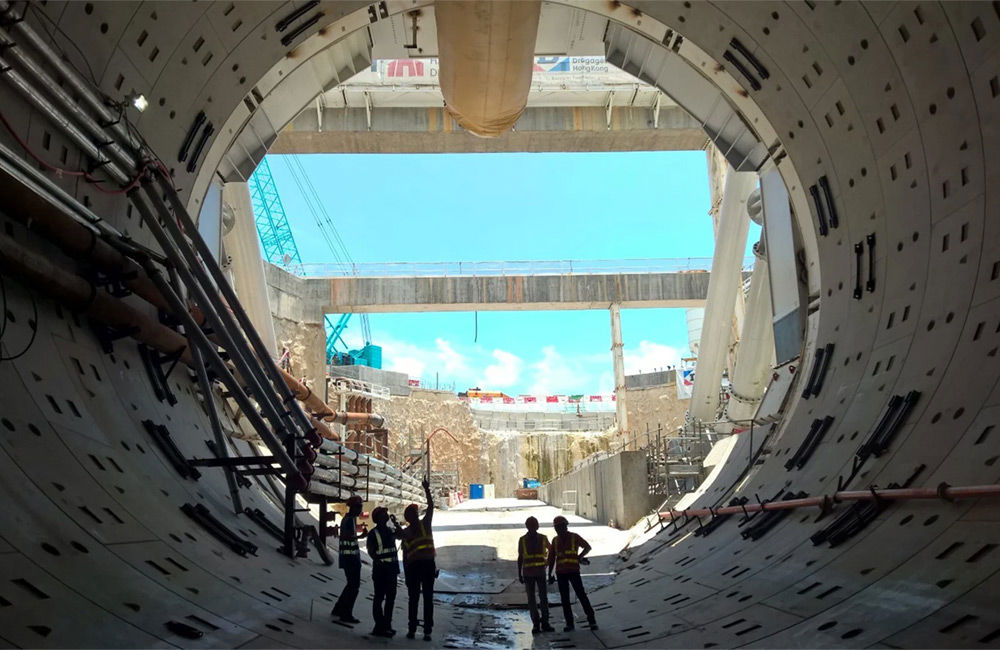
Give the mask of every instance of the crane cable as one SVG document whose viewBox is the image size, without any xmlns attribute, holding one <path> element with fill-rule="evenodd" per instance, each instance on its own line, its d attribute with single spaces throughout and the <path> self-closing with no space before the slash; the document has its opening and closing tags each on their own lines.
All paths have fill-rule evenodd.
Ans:
<svg viewBox="0 0 1000 650">
<path fill-rule="evenodd" d="M 283 156 L 287 166 L 330 252 L 338 264 L 342 266 L 346 272 L 356 275 L 355 263 L 334 223 L 300 159 L 295 156 Z M 360 314 L 361 320 L 362 334 L 366 345 L 371 342 L 370 322 L 367 314 Z"/>
</svg>

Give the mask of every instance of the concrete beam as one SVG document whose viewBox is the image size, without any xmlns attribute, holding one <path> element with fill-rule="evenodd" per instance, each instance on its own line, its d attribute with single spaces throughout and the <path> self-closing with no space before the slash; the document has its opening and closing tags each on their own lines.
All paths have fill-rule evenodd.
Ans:
<svg viewBox="0 0 1000 650">
<path fill-rule="evenodd" d="M 700 124 L 678 107 L 662 108 L 655 127 L 652 112 L 647 108 L 613 107 L 609 124 L 605 109 L 597 107 L 529 107 L 511 132 L 497 138 L 478 138 L 466 132 L 440 108 L 372 108 L 370 130 L 365 109 L 355 108 L 326 109 L 320 122 L 315 111 L 305 110 L 281 132 L 269 152 L 273 154 L 311 153 L 450 153 L 635 151 L 704 150 L 708 140 Z"/>
<path fill-rule="evenodd" d="M 705 304 L 710 274 L 704 270 L 672 273 L 601 274 L 474 277 L 462 276 L 438 277 L 347 277 L 320 279 L 302 279 L 308 283 L 328 283 L 330 300 L 324 309 L 327 313 L 364 312 L 362 313 L 507 310 L 514 311 L 606 309 L 614 302 L 625 308 L 701 307 Z"/>
</svg>

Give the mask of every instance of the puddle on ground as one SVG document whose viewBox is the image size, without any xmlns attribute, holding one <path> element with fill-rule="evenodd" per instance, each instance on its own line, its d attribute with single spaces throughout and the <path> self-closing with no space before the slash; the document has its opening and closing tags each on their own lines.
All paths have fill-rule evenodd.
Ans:
<svg viewBox="0 0 1000 650">
<path fill-rule="evenodd" d="M 468 633 L 454 633 L 447 636 L 441 647 L 450 648 L 473 648 L 488 650 L 495 650 L 530 647 L 532 640 L 530 617 L 526 611 L 477 609 L 478 621 L 474 629 Z"/>
</svg>

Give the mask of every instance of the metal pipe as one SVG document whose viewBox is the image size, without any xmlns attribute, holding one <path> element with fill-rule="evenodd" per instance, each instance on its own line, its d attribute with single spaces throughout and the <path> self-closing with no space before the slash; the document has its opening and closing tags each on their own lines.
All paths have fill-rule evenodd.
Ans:
<svg viewBox="0 0 1000 650">
<path fill-rule="evenodd" d="M 325 421 L 348 426 L 366 426 L 370 425 L 378 428 L 383 426 L 385 421 L 383 416 L 374 413 L 337 411 L 324 418 Z"/>
<path fill-rule="evenodd" d="M 117 180 L 123 185 L 130 182 L 129 176 L 123 173 L 114 163 L 104 158 L 96 146 L 64 117 L 54 110 L 36 90 L 14 70 L 7 70 L 4 76 L 12 81 L 17 89 L 31 102 L 48 116 L 87 153 Z M 281 414 L 288 416 L 289 412 L 270 404 L 269 393 L 260 386 L 254 369 L 243 359 L 225 327 L 221 327 L 221 321 L 211 308 L 211 304 L 202 288 L 195 286 L 203 310 L 209 310 L 209 321 L 232 347 L 228 351 L 254 393 L 262 399 L 262 405 L 276 426 L 280 426 Z M 162 234 L 147 208 L 144 216 L 155 236 L 157 229 Z M 100 127 L 84 116 L 76 109 L 77 118 L 85 121 L 90 129 L 100 131 Z M 163 238 L 157 237 L 159 243 L 166 253 L 172 249 Z M 131 196 L 142 212 L 144 207 L 138 199 L 140 195 L 132 192 Z M 161 205 L 155 192 L 148 192 L 155 206 Z M 168 213 L 163 220 L 169 229 L 174 225 Z M 37 69 L 39 80 L 44 83 L 47 76 Z M 196 274 L 200 267 L 196 261 L 187 260 L 195 269 Z M 166 193 L 176 199 L 173 189 L 167 186 Z M 195 235 L 194 240 L 201 241 L 200 236 Z M 187 271 L 182 269 L 182 275 L 187 275 Z M 0 57 L 0 66 L 5 63 Z M 234 303 L 239 303 L 234 299 L 229 299 Z M 188 247 L 181 247 L 185 252 Z M 192 227 L 191 231 L 197 233 Z"/>
<path fill-rule="evenodd" d="M 62 218 L 69 224 L 75 224 L 93 232 L 98 232 L 107 238 L 107 243 L 119 252 L 128 255 L 145 255 L 161 263 L 166 260 L 161 254 L 124 237 L 120 232 L 81 204 L 64 190 L 4 145 L 0 143 L 0 166 L 6 176 L 3 180 L 3 190 L 0 194 L 7 201 L 20 205 L 30 201 L 32 205 L 44 205 L 47 212 L 54 207 Z M 12 210 L 12 216 L 20 218 L 17 210 Z"/>
<path fill-rule="evenodd" d="M 21 68 L 39 82 L 44 90 L 54 99 L 94 138 L 99 142 L 109 139 L 107 133 L 83 111 L 73 98 L 26 53 L 2 26 L 0 26 L 0 50 L 5 44 L 10 46 L 5 49 L 9 56 L 18 63 Z M 129 155 L 114 140 L 110 140 L 101 146 L 110 152 L 125 169 L 137 170 L 138 166 L 134 156 Z"/>
<path fill-rule="evenodd" d="M 286 402 L 292 398 L 291 392 L 284 383 L 272 358 L 273 351 L 267 350 L 238 299 L 198 231 L 176 193 L 168 185 L 165 178 L 160 177 L 159 182 L 174 210 L 175 215 L 186 232 L 191 233 L 191 240 L 202 260 L 231 309 L 236 322 L 245 334 L 252 348 L 260 360 L 266 374 L 270 376 L 272 383 Z M 307 429 L 309 425 L 304 413 L 299 413 L 300 426 Z"/>
<path fill-rule="evenodd" d="M 9 81 L 25 98 L 45 115 L 72 140 L 87 155 L 95 161 L 95 165 L 108 172 L 114 180 L 123 186 L 130 182 L 131 178 L 104 156 L 96 145 L 83 133 L 67 119 L 52 108 L 47 99 L 43 96 L 23 77 L 0 57 L 0 68 L 9 67 L 0 77 Z"/>
<path fill-rule="evenodd" d="M 0 268 L 27 284 L 73 310 L 78 311 L 106 325 L 123 330 L 130 330 L 134 338 L 162 352 L 171 354 L 180 352 L 180 361 L 189 366 L 193 363 L 187 339 L 183 336 L 164 326 L 136 309 L 100 290 L 84 278 L 60 268 L 41 255 L 23 248 L 16 241 L 5 235 L 0 235 Z"/>
<path fill-rule="evenodd" d="M 97 96 L 94 92 L 80 77 L 72 67 L 39 36 L 26 21 L 21 20 L 13 23 L 9 28 L 25 39 L 68 84 L 73 90 L 104 122 L 111 123 L 116 132 L 128 141 L 131 141 L 131 136 L 126 129 L 108 109 L 104 104 L 103 99 Z M 11 4 L 6 0 L 0 0 L 0 13 L 6 13 L 11 10 Z M 129 142 L 130 146 L 135 145 Z"/>
<path fill-rule="evenodd" d="M 822 507 L 826 504 L 851 501 L 880 500 L 894 501 L 899 500 L 942 499 L 947 501 L 951 500 L 1000 496 L 1000 484 L 954 487 L 943 484 L 937 488 L 876 489 L 860 491 L 839 491 L 830 496 L 824 496 L 749 504 L 741 506 L 726 506 L 712 509 L 706 508 L 691 508 L 679 511 L 673 510 L 658 513 L 660 519 L 675 519 L 687 517 L 713 516 L 800 508 L 805 507 Z"/>
<path fill-rule="evenodd" d="M 194 367 L 201 392 L 203 396 L 204 406 L 209 419 L 216 447 L 216 453 L 224 457 L 228 457 L 221 423 L 211 388 L 211 384 L 206 371 L 203 357 L 199 348 L 195 345 L 191 350 Z M 239 488 L 233 470 L 225 466 L 224 473 L 235 513 L 239 514 L 243 511 L 243 507 L 239 492 Z"/>
<path fill-rule="evenodd" d="M 137 191 L 130 192 L 130 196 L 152 234 L 169 258 L 175 262 L 175 267 L 185 284 L 194 291 L 197 303 L 201 306 L 215 337 L 220 337 L 233 363 L 252 393 L 256 396 L 265 416 L 277 430 L 285 430 L 281 404 L 275 404 L 275 394 L 260 384 L 259 377 L 254 368 L 241 354 L 232 337 L 232 330 L 228 329 L 215 309 L 203 286 L 197 282 L 193 276 L 201 268 L 197 266 L 197 260 L 193 260 L 194 274 L 191 268 L 185 266 L 182 256 L 164 230 L 147 201 L 147 197 L 152 200 L 152 204 L 164 209 L 154 192 L 150 192 L 148 183 L 143 185 L 147 191 L 145 196 Z M 167 228 L 176 227 L 169 214 L 165 214 L 163 221 Z M 184 311 L 183 305 L 173 304 L 174 311 Z M 270 449 L 272 443 L 262 436 Z M 277 439 L 271 439 L 274 444 L 278 444 Z"/>
</svg>

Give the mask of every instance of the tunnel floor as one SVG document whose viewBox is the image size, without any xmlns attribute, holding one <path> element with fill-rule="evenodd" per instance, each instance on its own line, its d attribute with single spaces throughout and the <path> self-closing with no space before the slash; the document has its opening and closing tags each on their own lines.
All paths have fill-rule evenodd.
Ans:
<svg viewBox="0 0 1000 650">
<path fill-rule="evenodd" d="M 532 636 L 524 586 L 517 582 L 517 541 L 525 533 L 524 520 L 533 515 L 541 522 L 541 532 L 550 538 L 555 534 L 550 523 L 562 511 L 539 501 L 520 501 L 513 499 L 484 499 L 465 502 L 449 510 L 438 510 L 434 517 L 434 533 L 440 575 L 435 585 L 438 620 L 432 643 L 433 647 L 522 648 L 600 647 L 600 642 L 587 628 L 574 596 L 572 600 L 578 628 L 570 633 L 561 632 L 564 624 L 557 587 L 549 585 L 550 619 L 556 632 Z M 570 515 L 571 528 L 593 545 L 591 565 L 584 567 L 583 578 L 588 592 L 612 582 L 617 555 L 630 538 L 630 534 L 581 517 Z M 407 640 L 401 633 L 391 640 L 369 636 L 370 600 L 363 595 L 355 609 L 355 616 L 363 621 L 342 635 L 349 641 L 356 638 L 357 643 L 403 647 L 428 647 L 422 640 Z M 405 629 L 407 599 L 404 586 L 400 583 L 393 626 L 398 630 Z"/>
</svg>

